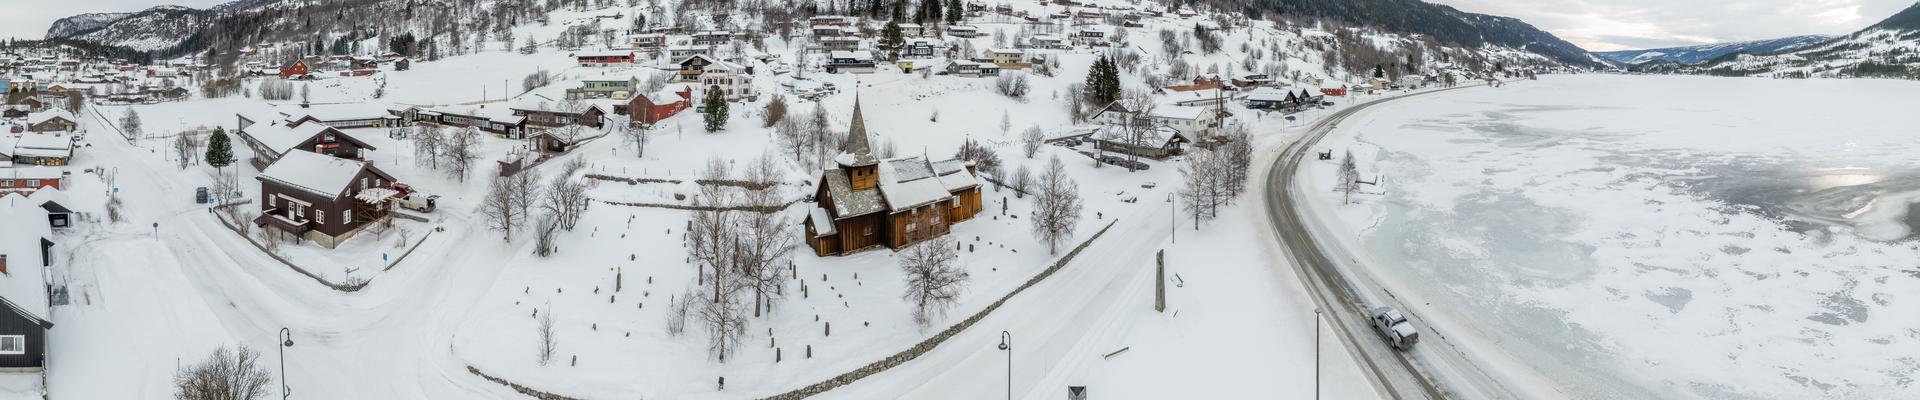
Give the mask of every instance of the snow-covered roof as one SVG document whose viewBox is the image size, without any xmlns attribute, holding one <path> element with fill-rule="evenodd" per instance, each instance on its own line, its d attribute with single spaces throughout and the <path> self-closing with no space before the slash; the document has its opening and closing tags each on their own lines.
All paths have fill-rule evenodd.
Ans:
<svg viewBox="0 0 1920 400">
<path fill-rule="evenodd" d="M 295 151 L 287 154 L 259 174 L 260 179 L 274 181 L 313 193 L 331 197 L 337 197 L 344 194 L 361 170 L 368 167 L 363 161 L 351 160 L 302 151 Z"/>
<path fill-rule="evenodd" d="M 331 131 L 335 134 L 344 136 L 344 133 L 322 123 L 304 123 L 293 127 L 289 127 L 282 123 L 262 123 L 258 122 L 241 130 L 241 134 L 258 142 L 270 149 L 282 154 L 287 153 L 306 140 L 327 131 Z"/>
<path fill-rule="evenodd" d="M 6 305 L 29 317 L 39 319 L 43 326 L 48 325 L 49 312 L 45 264 L 41 249 L 43 242 L 53 237 L 45 209 L 40 208 L 41 201 L 34 201 L 24 194 L 0 194 L 0 226 L 7 227 L 0 230 L 0 255 L 4 255 L 7 260 L 7 272 L 0 275 L 0 299 L 4 299 Z"/>
<path fill-rule="evenodd" d="M 830 236 L 837 233 L 836 225 L 828 212 L 824 209 L 818 206 L 809 208 L 809 218 L 813 221 L 816 237 Z"/>
<path fill-rule="evenodd" d="M 914 158 L 899 159 L 881 163 L 878 168 L 879 176 L 879 189 L 891 212 L 899 212 L 951 198 L 951 193 L 947 191 L 943 183 L 936 179 L 925 179 L 932 177 L 931 171 L 924 159 Z"/>
<path fill-rule="evenodd" d="M 663 90 L 643 95 L 650 103 L 657 105 L 676 103 L 686 100 L 679 96 L 679 94 L 668 90 Z"/>
<path fill-rule="evenodd" d="M 493 107 L 462 105 L 446 105 L 431 107 L 424 111 L 435 114 L 464 116 L 485 119 L 493 122 L 514 125 L 520 124 L 526 118 L 512 114 L 513 110 L 509 107 Z"/>
<path fill-rule="evenodd" d="M 279 111 L 289 121 L 297 121 L 309 116 L 323 122 L 380 119 L 392 117 L 389 105 L 370 103 L 357 103 L 355 104 L 339 104 L 313 105 L 303 108 L 295 106 L 285 108 Z"/>
<path fill-rule="evenodd" d="M 1024 54 L 1024 51 L 1019 49 L 1003 48 L 993 48 L 986 51 L 990 54 L 1013 54 L 1017 55 Z"/>
<path fill-rule="evenodd" d="M 58 179 L 62 177 L 64 173 L 62 169 L 54 167 L 42 166 L 20 166 L 22 167 L 7 168 L 0 171 L 0 177 L 4 177 L 10 179 L 38 179 L 45 180 Z"/>
<path fill-rule="evenodd" d="M 1251 91 L 1246 95 L 1246 99 L 1250 101 L 1274 101 L 1272 102 L 1284 101 L 1292 92 L 1278 88 L 1266 87 L 1262 87 Z"/>
<path fill-rule="evenodd" d="M 634 51 L 630 50 L 601 50 L 597 51 L 586 51 L 575 53 L 575 58 L 590 57 L 631 57 L 634 55 Z"/>
<path fill-rule="evenodd" d="M 834 207 L 834 214 L 839 219 L 855 217 L 885 210 L 885 205 L 878 191 L 870 189 L 857 191 L 853 190 L 845 169 L 832 169 L 824 171 L 823 178 Z"/>
<path fill-rule="evenodd" d="M 833 51 L 829 54 L 831 59 L 843 59 L 866 60 L 873 60 L 873 54 L 869 51 L 857 50 L 855 51 Z"/>
<path fill-rule="evenodd" d="M 1174 106 L 1162 105 L 1154 108 L 1153 112 L 1153 116 L 1157 118 L 1174 119 L 1193 120 L 1201 118 L 1209 109 L 1205 107 L 1185 106 Z"/>
<path fill-rule="evenodd" d="M 34 125 L 42 123 L 57 117 L 70 122 L 78 122 L 77 118 L 67 111 L 62 109 L 51 109 L 46 111 L 35 113 L 30 113 L 27 117 L 27 124 Z"/>
</svg>

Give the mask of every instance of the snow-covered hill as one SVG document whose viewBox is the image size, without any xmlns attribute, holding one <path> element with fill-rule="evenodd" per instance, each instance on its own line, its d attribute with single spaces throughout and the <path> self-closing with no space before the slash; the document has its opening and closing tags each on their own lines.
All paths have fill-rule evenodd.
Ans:
<svg viewBox="0 0 1920 400">
<path fill-rule="evenodd" d="M 1719 43 L 1691 46 L 1663 48 L 1656 49 L 1597 52 L 1593 54 L 1616 62 L 1635 65 L 1657 60 L 1667 61 L 1682 64 L 1694 64 L 1710 60 L 1734 53 L 1763 54 L 1791 51 L 1816 45 L 1832 40 L 1835 36 L 1821 35 L 1805 35 L 1777 39 Z"/>
<path fill-rule="evenodd" d="M 87 14 L 58 20 L 48 31 L 48 38 L 72 38 L 105 45 L 118 46 L 144 51 L 162 50 L 176 46 L 186 38 L 205 28 L 219 13 L 179 6 L 158 6 L 134 13 Z"/>
<path fill-rule="evenodd" d="M 72 37 L 99 29 L 135 13 L 120 12 L 122 13 L 89 13 L 63 18 L 54 22 L 47 33 L 48 38 Z"/>
<path fill-rule="evenodd" d="M 1683 72 L 1728 76 L 1825 77 L 1876 77 L 1920 79 L 1920 2 L 1874 25 L 1857 32 L 1817 45 L 1794 51 L 1767 55 L 1733 54 L 1710 61 L 1705 65 L 1684 69 Z"/>
</svg>

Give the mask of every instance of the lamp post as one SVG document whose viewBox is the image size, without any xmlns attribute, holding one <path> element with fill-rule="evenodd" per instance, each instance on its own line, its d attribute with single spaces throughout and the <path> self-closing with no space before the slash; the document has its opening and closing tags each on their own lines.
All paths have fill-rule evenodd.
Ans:
<svg viewBox="0 0 1920 400">
<path fill-rule="evenodd" d="M 1316 327 L 1314 338 L 1315 352 L 1315 367 L 1314 398 L 1317 400 L 1320 398 L 1320 343 L 1321 319 L 1322 311 L 1319 307 L 1314 310 L 1315 315 Z"/>
<path fill-rule="evenodd" d="M 1002 331 L 1002 340 L 998 347 L 1001 350 L 1006 351 L 1007 357 L 1007 364 L 1006 399 L 1011 400 L 1011 363 L 1012 343 L 1011 334 L 1007 331 Z"/>
<path fill-rule="evenodd" d="M 285 370 L 285 358 L 284 353 L 285 349 L 294 345 L 291 336 L 290 329 L 283 327 L 278 337 L 281 341 L 279 348 L 280 363 L 283 400 L 290 397 L 290 388 L 286 385 Z"/>
<path fill-rule="evenodd" d="M 1170 234 L 1172 243 L 1177 243 L 1177 212 L 1175 209 L 1175 193 L 1169 192 L 1167 203 L 1169 204 L 1170 216 Z"/>
</svg>

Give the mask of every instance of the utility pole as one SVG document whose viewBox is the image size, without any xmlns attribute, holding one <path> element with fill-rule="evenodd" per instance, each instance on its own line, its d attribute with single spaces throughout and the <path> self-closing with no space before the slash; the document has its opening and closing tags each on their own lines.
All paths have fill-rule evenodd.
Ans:
<svg viewBox="0 0 1920 400">
<path fill-rule="evenodd" d="M 1320 367 L 1320 342 L 1321 320 L 1322 310 L 1317 307 L 1314 311 L 1316 317 L 1314 347 L 1315 345 L 1315 369 L 1314 392 L 1314 398 L 1317 400 L 1320 398 L 1320 378 L 1321 374 Z"/>
</svg>

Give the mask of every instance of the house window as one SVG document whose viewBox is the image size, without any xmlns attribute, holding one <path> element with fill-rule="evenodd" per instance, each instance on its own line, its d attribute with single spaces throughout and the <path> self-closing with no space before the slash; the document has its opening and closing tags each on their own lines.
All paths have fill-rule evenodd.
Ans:
<svg viewBox="0 0 1920 400">
<path fill-rule="evenodd" d="M 961 208 L 962 204 L 962 202 L 960 198 L 954 198 L 952 202 L 952 208 L 957 209 Z"/>
<path fill-rule="evenodd" d="M 873 227 L 871 226 L 867 226 L 863 228 L 863 236 L 869 236 L 873 235 Z"/>
<path fill-rule="evenodd" d="M 0 187 L 12 187 L 14 183 L 13 184 L 13 180 L 7 179 L 9 180 L 0 180 Z"/>
<path fill-rule="evenodd" d="M 342 221 L 343 224 L 352 224 L 352 212 L 349 208 L 349 210 L 343 210 Z"/>
<path fill-rule="evenodd" d="M 0 354 L 17 355 L 26 353 L 26 337 L 23 335 L 0 335 Z"/>
<path fill-rule="evenodd" d="M 29 179 L 31 180 L 27 180 L 27 187 L 39 187 L 40 185 L 40 180 L 34 179 Z"/>
<path fill-rule="evenodd" d="M 314 220 L 323 223 L 326 221 L 326 216 L 324 210 L 315 209 L 315 215 Z"/>
<path fill-rule="evenodd" d="M 916 223 L 908 223 L 905 229 L 908 231 L 914 231 L 917 225 Z"/>
</svg>

